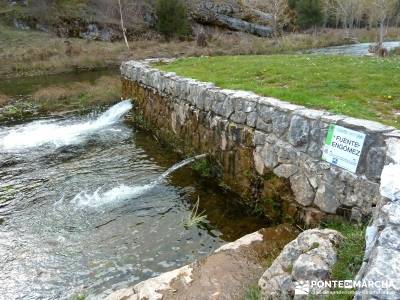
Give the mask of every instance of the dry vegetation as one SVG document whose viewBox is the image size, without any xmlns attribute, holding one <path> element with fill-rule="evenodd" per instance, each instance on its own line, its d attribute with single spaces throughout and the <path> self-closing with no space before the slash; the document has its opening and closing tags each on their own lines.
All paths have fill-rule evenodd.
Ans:
<svg viewBox="0 0 400 300">
<path fill-rule="evenodd" d="M 0 25 L 0 76 L 10 76 L 14 77 L 44 74 L 66 72 L 78 69 L 90 69 L 102 67 L 112 64 L 116 64 L 119 59 L 119 55 L 124 51 L 124 45 L 117 43 L 114 44 L 101 42 L 87 41 L 79 39 L 70 40 L 70 46 L 65 41 L 65 40 L 46 33 L 31 31 L 19 31 L 10 29 Z"/>
<path fill-rule="evenodd" d="M 85 109 L 90 107 L 112 103 L 120 100 L 121 82 L 118 76 L 104 76 L 96 80 L 92 85 L 88 82 L 78 82 L 62 85 L 55 85 L 37 90 L 32 96 L 32 98 L 35 104 L 40 106 L 43 112 L 48 112 L 59 111 L 65 109 Z"/>
<path fill-rule="evenodd" d="M 119 76 L 103 76 L 93 83 L 87 82 L 76 82 L 50 86 L 41 88 L 34 92 L 32 96 L 26 96 L 21 99 L 3 103 L 3 98 L 7 102 L 8 97 L 0 94 L 0 122 L 11 122 L 21 120 L 39 115 L 46 115 L 54 113 L 73 111 L 85 112 L 92 109 L 100 106 L 114 104 L 120 100 L 121 82 Z"/>
</svg>

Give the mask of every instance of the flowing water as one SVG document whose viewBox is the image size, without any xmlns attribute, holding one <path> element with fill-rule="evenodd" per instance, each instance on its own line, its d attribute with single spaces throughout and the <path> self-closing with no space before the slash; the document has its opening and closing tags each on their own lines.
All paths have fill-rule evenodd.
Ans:
<svg viewBox="0 0 400 300">
<path fill-rule="evenodd" d="M 223 193 L 213 183 L 200 180 L 187 165 L 199 157 L 180 162 L 175 155 L 165 150 L 148 133 L 139 131 L 121 121 L 131 107 L 130 101 L 123 101 L 102 113 L 94 113 L 87 117 L 74 117 L 37 120 L 33 122 L 0 128 L 0 299 L 68 299 L 79 293 L 89 294 L 96 298 L 104 296 L 111 291 L 181 266 L 209 253 L 220 245 L 266 225 L 263 220 L 246 214 L 234 195 Z M 187 228 L 184 224 L 196 200 L 200 198 L 200 211 L 204 210 L 207 217 L 205 223 Z"/>
<path fill-rule="evenodd" d="M 369 47 L 375 43 L 355 43 L 357 44 L 352 44 L 337 46 L 328 47 L 315 49 L 312 49 L 306 52 L 314 54 L 333 55 L 342 55 L 363 56 L 369 54 Z M 389 50 L 389 51 L 397 47 L 400 47 L 400 41 L 390 41 L 383 43 L 383 47 Z"/>
</svg>

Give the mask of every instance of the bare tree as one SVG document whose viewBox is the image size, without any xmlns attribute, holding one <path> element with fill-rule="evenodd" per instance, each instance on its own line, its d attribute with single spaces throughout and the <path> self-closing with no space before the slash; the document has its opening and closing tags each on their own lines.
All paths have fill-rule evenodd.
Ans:
<svg viewBox="0 0 400 300">
<path fill-rule="evenodd" d="M 379 26 L 379 35 L 378 46 L 382 46 L 385 33 L 385 27 L 388 23 L 390 19 L 391 18 L 395 15 L 397 6 L 398 4 L 398 0 L 371 0 L 371 4 L 373 9 L 370 11 L 373 11 L 373 16 L 372 16 L 378 24 Z"/>
<path fill-rule="evenodd" d="M 328 11 L 335 16 L 337 20 L 341 23 L 346 32 L 346 36 L 350 37 L 351 30 L 353 29 L 354 25 L 358 23 L 365 11 L 364 9 L 363 2 L 365 0 L 328 0 L 326 4 L 328 7 Z"/>
<path fill-rule="evenodd" d="M 267 13 L 271 15 L 271 25 L 274 32 L 274 36 L 276 37 L 278 32 L 281 30 L 288 21 L 288 15 L 287 17 L 288 7 L 288 0 L 248 0 L 248 5 L 251 5 L 256 8 L 263 12 Z"/>
<path fill-rule="evenodd" d="M 126 29 L 124 25 L 122 10 L 121 0 L 118 0 L 120 16 L 120 19 L 121 27 L 124 39 L 128 50 L 130 50 L 130 48 L 126 34 Z"/>
</svg>

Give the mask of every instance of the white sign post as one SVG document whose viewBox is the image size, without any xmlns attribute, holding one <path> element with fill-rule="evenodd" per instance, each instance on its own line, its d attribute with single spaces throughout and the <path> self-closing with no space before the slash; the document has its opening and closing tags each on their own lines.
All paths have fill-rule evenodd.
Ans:
<svg viewBox="0 0 400 300">
<path fill-rule="evenodd" d="M 332 164 L 340 167 L 354 173 L 356 172 L 365 139 L 365 134 L 339 126 L 332 124 L 329 127 L 328 133 L 324 144 L 322 159 Z"/>
</svg>

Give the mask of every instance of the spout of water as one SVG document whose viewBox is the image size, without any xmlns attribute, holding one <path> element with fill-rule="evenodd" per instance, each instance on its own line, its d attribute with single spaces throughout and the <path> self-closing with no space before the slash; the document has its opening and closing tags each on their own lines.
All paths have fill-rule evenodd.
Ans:
<svg viewBox="0 0 400 300">
<path fill-rule="evenodd" d="M 155 180 L 147 184 L 141 185 L 134 185 L 132 186 L 120 185 L 102 193 L 100 188 L 91 194 L 83 192 L 78 193 L 72 200 L 71 203 L 73 205 L 77 208 L 82 207 L 91 207 L 93 208 L 102 206 L 107 204 L 111 204 L 119 201 L 128 200 L 133 198 L 137 198 L 146 193 L 158 185 L 168 176 L 175 171 L 195 161 L 206 157 L 209 154 L 202 154 L 184 160 L 174 165 L 167 170 L 163 173 Z"/>
<path fill-rule="evenodd" d="M 167 177 L 172 173 L 177 170 L 195 161 L 206 157 L 209 154 L 203 154 L 188 158 L 174 165 L 162 174 L 159 177 L 156 181 L 159 182 L 163 180 Z"/>
</svg>

